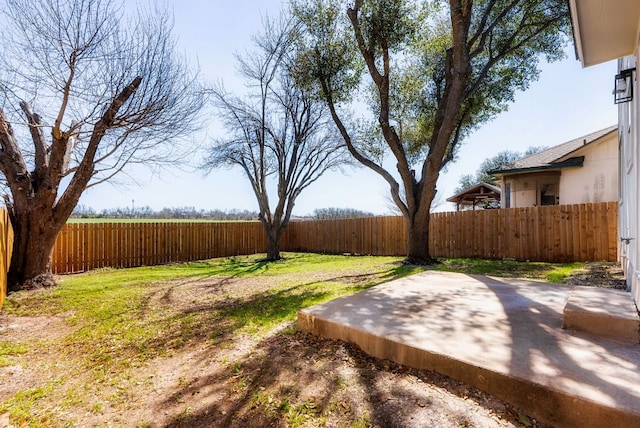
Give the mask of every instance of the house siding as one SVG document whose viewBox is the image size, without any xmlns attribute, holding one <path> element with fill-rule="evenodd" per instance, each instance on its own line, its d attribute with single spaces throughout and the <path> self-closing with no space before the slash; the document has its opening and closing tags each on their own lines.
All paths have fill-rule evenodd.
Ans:
<svg viewBox="0 0 640 428">
<path fill-rule="evenodd" d="M 640 169 L 638 163 L 640 158 L 637 145 L 640 141 L 638 133 L 640 121 L 638 113 L 640 109 L 639 85 L 636 72 L 633 77 L 634 93 L 634 99 L 630 102 L 618 104 L 619 125 L 620 175 L 619 229 L 621 241 L 619 250 L 621 263 L 625 272 L 628 287 L 632 290 L 635 302 L 640 302 L 640 241 L 638 236 L 640 204 L 639 173 Z M 637 48 L 635 56 L 629 56 L 618 60 L 618 67 L 619 71 L 635 67 L 637 57 L 640 53 L 640 48 Z"/>
<path fill-rule="evenodd" d="M 503 180 L 503 192 L 506 192 L 507 182 L 510 186 L 510 207 L 514 208 L 536 206 L 541 205 L 540 194 L 540 190 L 543 185 L 557 185 L 559 182 L 559 171 L 552 171 L 554 172 L 538 173 L 520 174 L 512 176 L 505 176 Z M 504 198 L 502 208 L 507 208 Z"/>
<path fill-rule="evenodd" d="M 502 180 L 502 195 L 509 193 L 508 198 L 502 198 L 501 208 L 513 208 L 559 204 L 563 205 L 617 201 L 619 196 L 618 151 L 617 126 L 611 126 L 518 160 L 507 168 L 492 172 Z"/>
<path fill-rule="evenodd" d="M 617 134 L 615 133 L 607 136 L 601 140 L 587 146 L 575 155 L 585 156 L 583 167 L 577 168 L 569 168 L 562 171 L 560 179 L 560 204 L 567 204 L 592 203 L 602 202 L 617 201 L 619 184 L 618 169 L 618 141 Z"/>
</svg>

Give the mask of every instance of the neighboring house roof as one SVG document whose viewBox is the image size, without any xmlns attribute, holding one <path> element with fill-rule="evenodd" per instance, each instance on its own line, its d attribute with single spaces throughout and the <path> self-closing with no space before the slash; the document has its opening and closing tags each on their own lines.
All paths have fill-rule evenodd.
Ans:
<svg viewBox="0 0 640 428">
<path fill-rule="evenodd" d="M 492 199 L 498 201 L 500 200 L 501 192 L 500 188 L 487 183 L 479 183 L 474 186 L 466 190 L 448 198 L 447 201 L 455 203 L 459 205 L 475 205 L 480 200 Z"/>
<path fill-rule="evenodd" d="M 617 124 L 595 132 L 536 153 L 519 159 L 507 166 L 487 172 L 490 174 L 499 176 L 525 172 L 530 172 L 553 169 L 557 169 L 574 166 L 582 166 L 584 160 L 584 156 L 577 156 L 577 151 L 586 146 L 593 143 L 603 137 L 617 131 Z"/>
</svg>

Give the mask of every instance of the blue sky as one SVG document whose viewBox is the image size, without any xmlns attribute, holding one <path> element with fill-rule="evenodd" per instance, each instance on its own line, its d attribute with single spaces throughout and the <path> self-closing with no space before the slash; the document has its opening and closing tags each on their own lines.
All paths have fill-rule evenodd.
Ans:
<svg viewBox="0 0 640 428">
<path fill-rule="evenodd" d="M 617 123 L 617 112 L 611 94 L 616 67 L 614 61 L 582 70 L 570 45 L 566 60 L 551 64 L 543 64 L 541 77 L 526 92 L 518 93 L 514 104 L 505 112 L 467 138 L 459 152 L 459 160 L 439 176 L 438 191 L 443 200 L 452 195 L 461 175 L 475 172 L 482 161 L 504 150 L 524 151 L 529 146 L 553 146 Z M 276 15 L 284 3 L 279 0 L 237 0 L 233 2 L 226 0 L 173 0 L 176 33 L 182 49 L 194 62 L 198 61 L 203 77 L 210 81 L 223 80 L 228 89 L 242 91 L 242 86 L 235 77 L 234 52 L 242 53 L 251 48 L 251 36 L 261 31 L 262 14 Z M 218 170 L 205 177 L 200 171 L 165 170 L 160 177 L 143 169 L 130 172 L 137 182 L 125 187 L 102 184 L 86 191 L 79 203 L 98 210 L 135 205 L 154 208 L 192 206 L 198 209 L 236 209 L 257 211 L 257 203 L 247 180 L 239 170 Z M 376 174 L 361 168 L 342 172 L 328 173 L 302 193 L 294 209 L 294 215 L 309 215 L 314 209 L 331 207 L 354 208 L 383 215 L 391 211 L 386 182 Z M 204 140 L 222 131 L 213 120 L 204 133 L 195 136 L 196 140 Z M 444 202 L 436 211 L 454 210 L 453 205 Z M 194 159 L 195 166 L 200 159 Z"/>
</svg>

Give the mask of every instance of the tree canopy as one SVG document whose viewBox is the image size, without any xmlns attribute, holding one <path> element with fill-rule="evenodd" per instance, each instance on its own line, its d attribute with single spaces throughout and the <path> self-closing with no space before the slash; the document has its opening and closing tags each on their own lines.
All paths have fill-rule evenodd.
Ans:
<svg viewBox="0 0 640 428">
<path fill-rule="evenodd" d="M 502 151 L 491 157 L 484 160 L 480 165 L 475 174 L 465 174 L 459 178 L 458 186 L 454 191 L 455 194 L 461 193 L 477 184 L 482 182 L 491 184 L 496 179 L 487 172 L 506 167 L 521 158 L 541 151 L 547 148 L 543 146 L 530 146 L 524 153 L 522 152 L 507 150 Z"/>
<path fill-rule="evenodd" d="M 407 261 L 429 263 L 431 259 L 428 248 L 428 218 L 440 171 L 456 158 L 460 144 L 473 130 L 506 109 L 518 90 L 524 90 L 539 76 L 539 59 L 557 60 L 563 57 L 569 26 L 567 5 L 565 0 L 460 0 L 438 1 L 401 0 L 293 0 L 293 11 L 306 26 L 301 45 L 305 48 L 296 69 L 308 87 L 327 103 L 333 118 L 352 156 L 387 181 L 392 198 L 406 219 L 409 242 Z M 366 111 L 360 121 L 351 120 L 356 112 Z M 384 161 L 384 156 L 391 156 L 393 161 Z M 355 105 L 354 100 L 365 101 Z"/>
</svg>

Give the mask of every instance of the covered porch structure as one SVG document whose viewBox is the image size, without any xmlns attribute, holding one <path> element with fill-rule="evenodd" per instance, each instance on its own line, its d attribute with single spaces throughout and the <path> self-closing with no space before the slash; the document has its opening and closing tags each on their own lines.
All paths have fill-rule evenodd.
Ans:
<svg viewBox="0 0 640 428">
<path fill-rule="evenodd" d="M 479 183 L 474 186 L 462 192 L 447 198 L 447 202 L 451 202 L 456 204 L 456 211 L 460 211 L 463 207 L 470 207 L 474 211 L 478 205 L 483 208 L 500 208 L 501 189 L 499 187 L 486 183 Z"/>
</svg>

